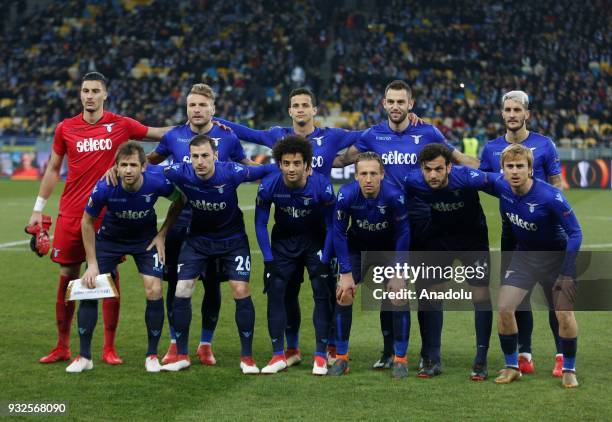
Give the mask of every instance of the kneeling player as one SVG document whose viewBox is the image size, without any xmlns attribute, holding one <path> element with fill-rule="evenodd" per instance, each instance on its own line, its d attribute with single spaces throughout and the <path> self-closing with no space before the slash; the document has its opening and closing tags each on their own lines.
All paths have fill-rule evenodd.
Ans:
<svg viewBox="0 0 612 422">
<path fill-rule="evenodd" d="M 340 268 L 340 281 L 337 287 L 334 321 L 336 325 L 336 361 L 329 371 L 329 375 L 342 375 L 349 372 L 348 360 L 349 340 L 352 321 L 352 306 L 358 284 L 361 280 L 361 252 L 366 251 L 408 251 L 410 235 L 408 213 L 404 194 L 384 180 L 384 170 L 382 160 L 378 154 L 371 152 L 358 154 L 355 162 L 356 180 L 342 187 L 339 191 L 334 221 L 334 245 Z M 393 316 L 394 359 L 392 374 L 393 378 L 405 378 L 408 374 L 406 355 L 410 328 L 410 314 L 406 303 L 396 303 L 392 300 Z M 387 289 L 398 290 L 405 287 L 403 280 L 395 279 L 388 282 Z"/>
<path fill-rule="evenodd" d="M 165 169 L 166 177 L 181 190 L 192 209 L 192 219 L 178 261 L 178 279 L 174 302 L 174 327 L 177 339 L 178 356 L 176 362 L 163 365 L 162 370 L 177 371 L 188 368 L 190 364 L 188 353 L 188 337 L 192 314 L 191 301 L 196 279 L 202 274 L 206 276 L 209 264 L 217 259 L 223 264 L 227 272 L 236 305 L 235 317 L 241 344 L 240 368 L 244 374 L 258 374 L 259 370 L 252 358 L 252 348 L 255 314 L 249 285 L 250 271 L 250 251 L 242 214 L 238 204 L 237 189 L 240 183 L 259 179 L 277 168 L 273 165 L 251 167 L 229 162 L 217 162 L 218 156 L 214 140 L 207 135 L 195 135 L 189 143 L 191 163 L 175 164 Z"/>
<path fill-rule="evenodd" d="M 509 220 L 518 244 L 503 281 L 498 299 L 499 313 L 499 337 L 506 364 L 496 379 L 496 383 L 509 383 L 521 377 L 518 362 L 518 334 L 514 311 L 537 282 L 541 284 L 550 306 L 554 306 L 559 325 L 560 342 L 564 359 L 562 385 L 569 388 L 578 387 L 575 371 L 575 361 L 577 345 L 577 324 L 572 308 L 576 293 L 575 276 L 575 260 L 583 237 L 580 226 L 566 199 L 558 189 L 538 179 L 533 179 L 533 152 L 520 144 L 514 144 L 504 150 L 501 157 L 501 165 L 505 176 L 494 181 L 493 190 L 500 199 L 500 213 Z M 538 253 L 531 251 L 548 251 Z"/>
<path fill-rule="evenodd" d="M 316 338 L 316 349 L 312 374 L 324 376 L 327 372 L 326 349 L 331 318 L 330 290 L 327 281 L 331 277 L 329 265 L 332 237 L 332 218 L 335 199 L 332 186 L 328 179 L 319 173 L 310 174 L 313 151 L 312 144 L 301 136 L 291 135 L 274 144 L 273 155 L 282 173 L 272 174 L 263 179 L 258 192 L 255 216 L 255 225 L 258 242 L 263 254 L 265 267 L 264 280 L 268 297 L 268 329 L 272 341 L 273 355 L 267 366 L 262 369 L 262 373 L 271 374 L 288 368 L 284 350 L 284 333 L 287 322 L 285 296 L 289 283 L 296 281 L 291 276 L 307 267 L 313 291 L 314 303 L 313 319 Z M 275 224 L 272 231 L 272 245 L 268 234 L 267 228 L 271 203 L 275 203 Z"/>
<path fill-rule="evenodd" d="M 178 215 L 176 206 L 171 207 L 167 220 L 157 235 L 157 221 L 154 205 L 159 196 L 178 198 L 178 193 L 161 172 L 145 171 L 145 155 L 141 146 L 133 142 L 128 142 L 120 146 L 117 152 L 116 162 L 120 183 L 115 187 L 107 185 L 105 181 L 98 182 L 91 195 L 82 218 L 83 241 L 86 252 L 88 268 L 82 278 L 83 283 L 90 288 L 95 287 L 95 279 L 98 274 L 112 272 L 124 255 L 132 255 L 143 279 L 147 301 L 145 316 L 148 338 L 148 347 L 145 367 L 148 372 L 159 372 L 160 366 L 157 356 L 157 347 L 163 326 L 164 310 L 162 295 L 161 278 L 163 273 L 164 241 L 166 229 Z M 78 312 L 78 324 L 80 340 L 80 353 L 66 369 L 67 372 L 76 373 L 94 368 L 91 358 L 91 340 L 98 316 L 97 300 L 82 300 Z M 94 235 L 94 220 L 105 206 L 107 208 L 101 228 Z"/>
</svg>

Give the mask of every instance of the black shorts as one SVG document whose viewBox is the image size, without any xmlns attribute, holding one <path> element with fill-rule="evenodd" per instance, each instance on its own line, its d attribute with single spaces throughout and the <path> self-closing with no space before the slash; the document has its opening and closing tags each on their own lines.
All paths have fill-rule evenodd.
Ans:
<svg viewBox="0 0 612 422">
<path fill-rule="evenodd" d="M 123 256 L 130 255 L 134 257 L 139 273 L 150 276 L 162 278 L 163 274 L 163 267 L 156 249 L 146 250 L 152 239 L 150 239 L 135 243 L 126 243 L 100 239 L 96 239 L 96 257 L 100 273 L 102 274 L 113 272 L 120 262 Z"/>
<path fill-rule="evenodd" d="M 250 277 L 251 261 L 248 239 L 246 234 L 239 237 L 223 240 L 216 240 L 195 236 L 188 236 L 185 240 L 179 257 L 178 270 L 178 280 L 189 280 L 197 278 L 201 274 L 208 278 L 215 267 L 214 263 L 217 259 L 221 261 L 225 272 L 230 280 L 243 281 L 248 282 Z"/>
</svg>

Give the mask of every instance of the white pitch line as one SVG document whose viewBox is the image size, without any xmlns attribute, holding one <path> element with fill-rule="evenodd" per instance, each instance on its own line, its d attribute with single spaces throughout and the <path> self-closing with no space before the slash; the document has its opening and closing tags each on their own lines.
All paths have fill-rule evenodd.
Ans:
<svg viewBox="0 0 612 422">
<path fill-rule="evenodd" d="M 29 238 L 28 240 L 12 241 L 13 242 L 0 243 L 0 249 L 4 249 L 6 250 L 11 247 L 29 244 L 30 240 Z M 250 206 L 245 206 L 240 208 L 244 211 L 250 211 L 255 209 L 255 205 L 248 205 Z M 157 223 L 161 223 L 165 220 L 163 219 L 159 219 L 158 218 Z M 54 236 L 50 236 L 51 241 L 52 240 Z"/>
</svg>

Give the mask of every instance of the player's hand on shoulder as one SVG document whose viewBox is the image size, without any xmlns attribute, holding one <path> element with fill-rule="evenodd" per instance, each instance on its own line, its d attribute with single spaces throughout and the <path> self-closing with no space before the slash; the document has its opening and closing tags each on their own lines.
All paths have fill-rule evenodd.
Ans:
<svg viewBox="0 0 612 422">
<path fill-rule="evenodd" d="M 419 117 L 414 113 L 410 112 L 407 117 L 411 126 L 417 126 L 425 123 L 424 120 Z"/>
<path fill-rule="evenodd" d="M 233 132 L 231 128 L 228 126 L 213 118 L 212 123 L 215 125 L 224 130 L 228 132 Z"/>
<path fill-rule="evenodd" d="M 98 265 L 90 265 L 85 272 L 81 279 L 84 286 L 90 289 L 92 289 L 96 287 L 96 278 L 99 274 L 99 270 L 97 266 Z"/>
<path fill-rule="evenodd" d="M 117 170 L 115 166 L 113 166 L 106 171 L 101 180 L 105 180 L 108 186 L 117 186 L 118 182 L 118 179 Z"/>
</svg>

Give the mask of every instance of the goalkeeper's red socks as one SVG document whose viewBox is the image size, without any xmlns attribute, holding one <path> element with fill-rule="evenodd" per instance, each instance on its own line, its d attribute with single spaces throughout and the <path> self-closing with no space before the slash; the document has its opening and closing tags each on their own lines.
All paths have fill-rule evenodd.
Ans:
<svg viewBox="0 0 612 422">
<path fill-rule="evenodd" d="M 59 281 L 55 305 L 56 315 L 56 323 L 58 334 L 58 338 L 56 346 L 50 353 L 39 360 L 42 363 L 51 363 L 59 361 L 64 361 L 70 359 L 71 355 L 70 350 L 70 337 L 71 325 L 75 308 L 75 302 L 65 302 L 65 294 L 70 278 L 65 276 L 60 276 Z"/>
<path fill-rule="evenodd" d="M 103 299 L 102 312 L 104 323 L 104 336 L 103 359 L 106 363 L 113 364 L 120 364 L 124 362 L 118 357 L 115 348 L 115 335 L 119 319 L 120 303 L 118 296 L 114 298 Z M 120 280 L 118 270 L 114 275 L 114 282 L 119 293 L 120 290 Z"/>
</svg>

